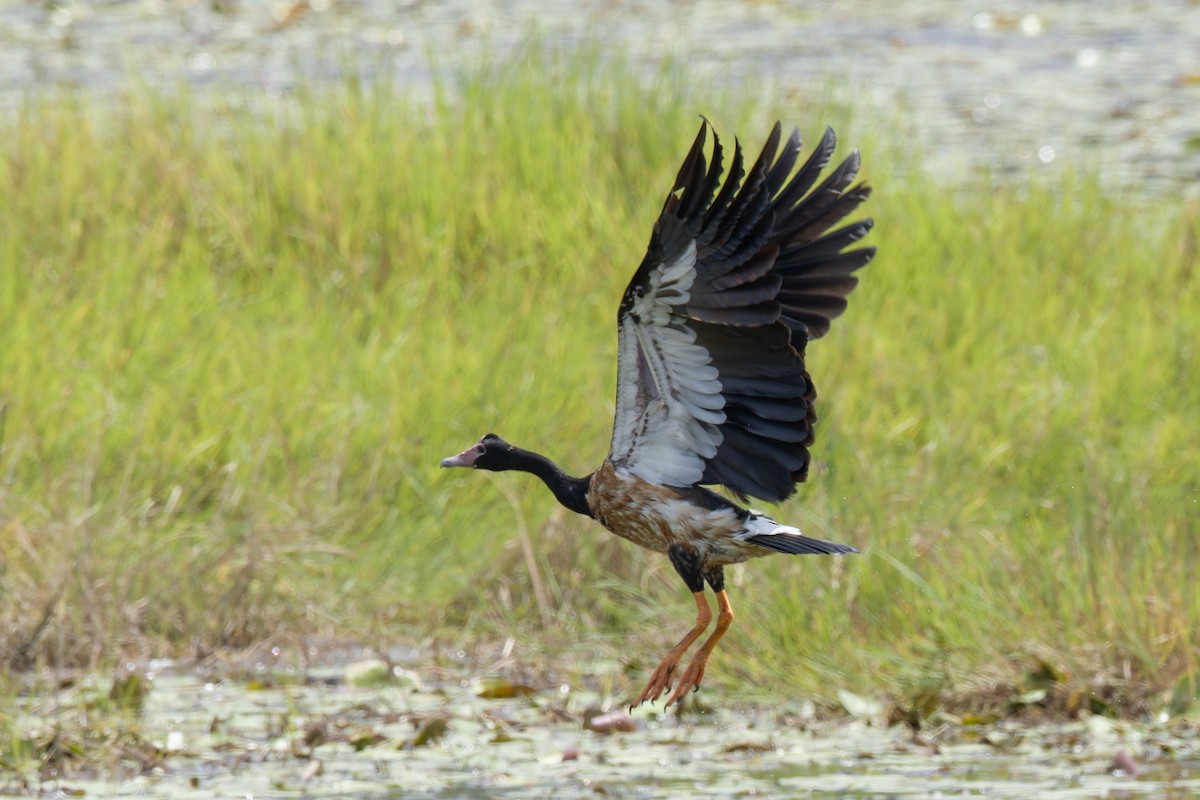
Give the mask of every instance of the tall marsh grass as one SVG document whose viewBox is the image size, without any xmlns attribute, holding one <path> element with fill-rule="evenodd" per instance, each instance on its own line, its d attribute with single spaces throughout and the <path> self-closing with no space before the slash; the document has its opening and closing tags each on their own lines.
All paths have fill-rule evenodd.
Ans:
<svg viewBox="0 0 1200 800">
<path fill-rule="evenodd" d="M 839 110 L 793 98 L 765 111 L 727 97 L 702 97 L 667 72 L 649 81 L 608 60 L 581 59 L 515 61 L 417 99 L 390 86 L 353 83 L 301 92 L 273 108 L 264 100 L 200 106 L 188 93 L 167 97 L 136 89 L 100 108 L 66 94 L 28 102 L 0 128 L 0 654 L 10 663 L 108 663 L 119 657 L 331 636 L 373 642 L 518 637 L 524 647 L 550 649 L 582 640 L 587 662 L 637 653 L 648 663 L 690 623 L 690 603 L 665 559 L 641 552 L 564 510 L 529 476 L 442 473 L 436 463 L 489 430 L 551 455 L 576 475 L 591 471 L 606 453 L 613 395 L 615 306 L 701 113 L 755 149 L 777 115 L 814 138 Z M 749 679 L 768 689 L 830 695 L 839 686 L 896 691 L 931 680 L 950 688 L 1010 678 L 1040 658 L 1081 677 L 1111 673 L 1157 688 L 1199 669 L 1200 380 L 1196 380 L 1200 298 L 1196 268 L 1200 208 L 1173 199 L 1110 195 L 1092 180 L 952 188 L 926 180 L 896 132 L 854 119 L 838 128 L 842 142 L 863 148 L 878 255 L 830 336 L 809 348 L 822 414 L 812 481 L 775 514 L 816 534 L 858 544 L 865 554 L 848 560 L 769 558 L 736 568 L 730 584 L 738 621 L 713 663 L 709 682 Z"/>
</svg>

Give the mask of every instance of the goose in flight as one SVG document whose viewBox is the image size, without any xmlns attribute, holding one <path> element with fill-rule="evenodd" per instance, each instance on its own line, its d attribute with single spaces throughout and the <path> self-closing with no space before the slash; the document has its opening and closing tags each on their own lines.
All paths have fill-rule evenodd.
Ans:
<svg viewBox="0 0 1200 800">
<path fill-rule="evenodd" d="M 808 342 L 825 334 L 857 283 L 855 272 L 873 258 L 874 247 L 852 247 L 872 229 L 871 218 L 838 226 L 871 192 L 865 184 L 852 185 L 861 163 L 855 151 L 817 184 L 835 148 L 835 135 L 829 128 L 798 170 L 802 140 L 795 129 L 784 142 L 777 122 L 757 159 L 747 168 L 739 142 L 722 181 L 724 149 L 714 131 L 710 160 L 704 156 L 709 125 L 704 120 L 654 226 L 647 252 L 625 291 L 617 314 L 618 362 L 614 427 L 608 456 L 590 476 L 572 477 L 543 455 L 516 447 L 490 432 L 462 453 L 442 460 L 441 466 L 530 472 L 544 482 L 561 504 L 635 544 L 666 555 L 695 598 L 696 624 L 666 654 L 633 705 L 654 701 L 675 687 L 666 704 L 678 703 L 701 684 L 709 657 L 734 618 L 724 583 L 723 567 L 774 553 L 844 555 L 857 548 L 808 536 L 705 487 L 720 486 L 736 499 L 785 500 L 808 475 L 814 433 L 816 392 L 804 361 Z M 681 659 L 713 621 L 705 584 L 717 595 L 716 626 L 679 676 Z"/>
</svg>

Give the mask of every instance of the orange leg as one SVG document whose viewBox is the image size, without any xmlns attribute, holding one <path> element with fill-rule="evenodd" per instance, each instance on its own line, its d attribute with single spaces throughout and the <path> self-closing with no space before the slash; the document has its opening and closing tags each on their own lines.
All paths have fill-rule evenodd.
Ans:
<svg viewBox="0 0 1200 800">
<path fill-rule="evenodd" d="M 631 708 L 639 705 L 648 699 L 652 703 L 671 687 L 671 680 L 680 660 L 686 651 L 704 631 L 712 620 L 712 613 L 703 591 L 693 593 L 697 608 L 697 620 L 692 629 L 672 648 L 666 654 L 652 675 L 648 683 L 636 700 L 631 704 Z"/>
<path fill-rule="evenodd" d="M 726 592 L 722 591 L 717 592 L 718 608 L 718 615 L 715 629 L 694 655 L 667 704 L 681 703 L 690 690 L 698 690 L 704 675 L 707 661 L 715 647 L 733 621 L 734 616 Z"/>
</svg>

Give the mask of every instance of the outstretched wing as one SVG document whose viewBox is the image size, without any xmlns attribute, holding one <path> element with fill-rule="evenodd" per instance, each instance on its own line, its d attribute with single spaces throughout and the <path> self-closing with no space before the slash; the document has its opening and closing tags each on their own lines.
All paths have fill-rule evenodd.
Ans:
<svg viewBox="0 0 1200 800">
<path fill-rule="evenodd" d="M 758 159 L 747 171 L 737 142 L 728 175 L 722 184 L 722 147 L 714 132 L 711 165 L 704 154 L 708 124 L 704 122 L 657 220 L 647 254 L 627 288 L 618 313 L 618 385 L 611 458 L 617 467 L 650 482 L 666 485 L 721 484 L 733 492 L 769 500 L 784 500 L 806 476 L 813 433 L 815 392 L 803 361 L 806 342 L 825 333 L 858 282 L 853 273 L 873 257 L 875 248 L 845 249 L 868 233 L 873 223 L 867 218 L 830 231 L 870 194 L 865 184 L 848 188 L 859 170 L 859 157 L 854 152 L 813 189 L 835 146 L 835 136 L 828 128 L 815 150 L 797 171 L 801 137 L 794 130 L 780 152 L 781 128 L 777 122 Z"/>
</svg>

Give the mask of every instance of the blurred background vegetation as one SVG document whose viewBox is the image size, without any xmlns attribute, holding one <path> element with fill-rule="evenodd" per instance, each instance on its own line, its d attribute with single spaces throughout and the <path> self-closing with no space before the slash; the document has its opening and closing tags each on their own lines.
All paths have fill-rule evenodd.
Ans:
<svg viewBox="0 0 1200 800">
<path fill-rule="evenodd" d="M 728 92 L 699 91 L 670 63 L 651 78 L 609 55 L 546 56 L 533 49 L 436 85 L 431 98 L 411 96 L 382 79 L 302 88 L 271 110 L 133 87 L 99 109 L 66 90 L 25 101 L 0 124 L 0 659 L 10 667 L 108 665 L 130 658 L 325 641 L 471 646 L 512 636 L 530 661 L 567 652 L 581 677 L 612 661 L 641 670 L 690 623 L 690 604 L 665 558 L 642 552 L 565 510 L 530 476 L 441 473 L 436 463 L 491 429 L 584 475 L 605 457 L 611 424 L 617 299 L 646 246 L 651 225 L 703 112 L 725 138 L 756 150 L 776 117 L 814 141 L 827 123 L 863 155 L 878 255 L 831 334 L 809 349 L 822 414 L 811 481 L 773 514 L 813 534 L 853 543 L 865 552 L 854 559 L 767 558 L 734 569 L 730 590 L 738 617 L 705 681 L 798 691 L 825 700 L 842 687 L 904 695 L 1005 692 L 1047 673 L 1065 694 L 1125 711 L 1194 683 L 1200 669 L 1197 521 L 1200 517 L 1198 205 L 1175 197 L 1120 194 L 1079 173 L 1051 182 L 990 178 L 952 187 L 925 176 L 921 154 L 889 137 L 891 122 L 857 117 L 822 97 L 785 93 L 766 106 Z"/>
</svg>

